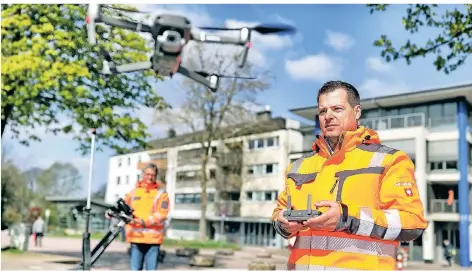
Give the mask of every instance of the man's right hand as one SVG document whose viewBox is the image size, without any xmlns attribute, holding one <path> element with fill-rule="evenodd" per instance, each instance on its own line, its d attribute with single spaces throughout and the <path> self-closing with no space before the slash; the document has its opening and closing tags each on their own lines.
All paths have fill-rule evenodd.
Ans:
<svg viewBox="0 0 472 271">
<path fill-rule="evenodd" d="M 280 210 L 278 214 L 278 220 L 280 223 L 281 228 L 282 228 L 289 233 L 295 233 L 301 230 L 305 227 L 303 224 L 296 222 L 291 222 L 286 219 L 283 214 L 284 212 L 284 210 Z"/>
</svg>

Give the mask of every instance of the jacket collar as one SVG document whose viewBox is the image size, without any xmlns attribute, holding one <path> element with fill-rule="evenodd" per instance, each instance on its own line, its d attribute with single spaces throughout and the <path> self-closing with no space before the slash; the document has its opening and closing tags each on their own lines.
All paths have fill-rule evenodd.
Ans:
<svg viewBox="0 0 472 271">
<path fill-rule="evenodd" d="M 312 146 L 312 149 L 317 152 L 324 156 L 328 157 L 333 155 L 339 152 L 348 152 L 358 147 L 361 143 L 374 144 L 380 144 L 381 142 L 377 132 L 369 128 L 363 126 L 359 126 L 357 130 L 351 131 L 346 131 L 341 135 L 339 144 L 338 142 L 338 147 L 334 150 L 332 150 L 325 139 L 324 135 L 317 135 L 315 141 Z"/>
<path fill-rule="evenodd" d="M 160 187 L 159 182 L 157 181 L 154 183 L 150 183 L 146 181 L 142 180 L 138 182 L 137 181 L 136 188 L 143 188 L 147 191 L 145 192 L 149 192 L 150 190 L 157 189 Z"/>
</svg>

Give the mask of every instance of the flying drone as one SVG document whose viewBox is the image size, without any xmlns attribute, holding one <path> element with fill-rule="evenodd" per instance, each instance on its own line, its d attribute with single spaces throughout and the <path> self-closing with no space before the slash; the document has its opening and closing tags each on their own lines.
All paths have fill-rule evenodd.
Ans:
<svg viewBox="0 0 472 271">
<path fill-rule="evenodd" d="M 220 31 L 239 31 L 238 37 L 230 37 L 213 34 L 203 31 L 197 34 L 191 33 L 192 24 L 186 17 L 177 15 L 167 14 L 162 14 L 155 17 L 152 25 L 118 19 L 113 17 L 102 14 L 103 5 L 97 4 L 89 4 L 88 11 L 88 15 L 86 19 L 88 30 L 88 40 L 91 45 L 96 45 L 95 27 L 96 23 L 103 23 L 139 32 L 146 32 L 151 34 L 154 41 L 154 51 L 149 61 L 132 63 L 121 65 L 116 65 L 108 52 L 101 48 L 101 52 L 105 58 L 102 74 L 113 74 L 139 71 L 151 69 L 158 74 L 167 77 L 172 77 L 174 74 L 179 73 L 208 87 L 212 92 L 216 92 L 218 88 L 220 78 L 229 78 L 256 79 L 251 77 L 247 77 L 231 76 L 211 73 L 204 71 L 193 71 L 181 65 L 181 53 L 184 46 L 191 40 L 198 42 L 225 44 L 230 44 L 244 46 L 244 50 L 239 68 L 243 67 L 246 61 L 251 44 L 251 36 L 252 30 L 263 35 L 284 32 L 294 33 L 295 29 L 289 26 L 280 25 L 276 26 L 261 25 L 253 27 L 232 28 L 210 27 L 200 27 L 201 30 Z M 107 6 L 107 8 L 117 9 L 128 12 L 134 12 L 114 7 Z"/>
</svg>

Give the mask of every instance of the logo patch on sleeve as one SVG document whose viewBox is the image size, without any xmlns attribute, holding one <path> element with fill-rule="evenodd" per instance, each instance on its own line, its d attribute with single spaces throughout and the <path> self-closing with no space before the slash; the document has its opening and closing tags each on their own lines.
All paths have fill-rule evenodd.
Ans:
<svg viewBox="0 0 472 271">
<path fill-rule="evenodd" d="M 406 196 L 410 197 L 413 196 L 413 192 L 412 189 L 408 188 L 405 188 L 405 192 Z"/>
<path fill-rule="evenodd" d="M 161 208 L 164 209 L 168 209 L 169 205 L 169 202 L 167 201 L 163 201 L 161 204 Z"/>
</svg>

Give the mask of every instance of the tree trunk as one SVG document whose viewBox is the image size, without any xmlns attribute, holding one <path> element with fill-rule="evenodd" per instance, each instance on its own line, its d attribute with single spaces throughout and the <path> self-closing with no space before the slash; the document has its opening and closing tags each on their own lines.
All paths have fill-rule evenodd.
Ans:
<svg viewBox="0 0 472 271">
<path fill-rule="evenodd" d="M 6 126 L 8 119 L 9 118 L 13 108 L 14 107 L 10 104 L 9 104 L 5 106 L 4 117 L 5 119 L 2 118 L 1 123 L 1 136 L 2 138 L 6 127 Z"/>
<path fill-rule="evenodd" d="M 207 183 L 207 176 L 206 172 L 208 159 L 208 149 L 206 148 L 205 152 L 202 157 L 201 174 L 202 175 L 201 182 L 202 189 L 201 194 L 201 215 L 199 224 L 200 234 L 200 240 L 204 241 L 205 240 L 207 239 L 207 221 L 206 217 L 207 203 L 207 193 L 206 189 Z"/>
</svg>

